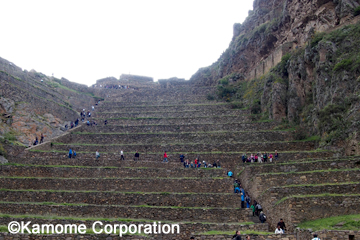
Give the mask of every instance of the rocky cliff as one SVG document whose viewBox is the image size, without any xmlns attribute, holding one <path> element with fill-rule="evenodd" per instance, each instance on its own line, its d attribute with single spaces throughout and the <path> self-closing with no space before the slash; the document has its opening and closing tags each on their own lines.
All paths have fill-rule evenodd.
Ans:
<svg viewBox="0 0 360 240">
<path fill-rule="evenodd" d="M 37 136 L 40 140 L 40 135 L 43 134 L 46 140 L 62 133 L 61 127 L 69 123 L 79 117 L 79 111 L 94 104 L 94 95 L 91 89 L 84 85 L 73 83 L 63 78 L 59 79 L 47 76 L 34 70 L 30 71 L 24 71 L 13 63 L 1 58 L 0 59 L 0 131 L 1 141 L 17 145 L 23 145 L 28 146 Z"/>
<path fill-rule="evenodd" d="M 206 85 L 217 86 L 216 95 L 208 95 L 209 99 L 220 98 L 227 101 L 236 101 L 238 106 L 251 108 L 252 113 L 259 114 L 252 118 L 258 120 L 274 120 L 287 127 L 296 127 L 299 140 L 311 136 L 317 136 L 321 141 L 321 146 L 345 146 L 346 153 L 351 155 L 360 153 L 357 130 L 360 122 L 359 111 L 360 52 L 359 45 L 360 29 L 359 24 L 360 0 L 317 0 L 309 1 L 273 0 L 269 1 L 257 0 L 254 3 L 254 11 L 249 11 L 249 16 L 244 23 L 234 25 L 234 35 L 229 47 L 213 65 L 201 69 L 191 77 L 191 82 L 196 85 Z"/>
</svg>

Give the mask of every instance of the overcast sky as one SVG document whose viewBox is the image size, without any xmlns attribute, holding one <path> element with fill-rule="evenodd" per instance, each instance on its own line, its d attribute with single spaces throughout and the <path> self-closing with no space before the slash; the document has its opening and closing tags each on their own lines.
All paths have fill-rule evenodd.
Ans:
<svg viewBox="0 0 360 240">
<path fill-rule="evenodd" d="M 188 79 L 200 68 L 210 65 L 218 59 L 221 54 L 228 46 L 231 40 L 234 23 L 243 22 L 252 6 L 253 0 L 96 0 L 0 0 L 1 8 L 0 20 L 1 26 L 0 49 L 0 56 L 27 70 L 34 69 L 47 75 L 53 75 L 59 78 L 63 77 L 75 82 L 91 85 L 98 79 L 110 76 L 118 78 L 122 73 L 149 76 L 158 79 L 176 77 Z"/>
</svg>

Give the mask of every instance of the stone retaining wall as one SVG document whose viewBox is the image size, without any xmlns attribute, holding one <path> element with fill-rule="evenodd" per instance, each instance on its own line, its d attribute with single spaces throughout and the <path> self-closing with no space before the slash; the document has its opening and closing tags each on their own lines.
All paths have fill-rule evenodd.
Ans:
<svg viewBox="0 0 360 240">
<path fill-rule="evenodd" d="M 245 112 L 241 110 L 217 110 L 189 111 L 178 112 L 171 110 L 164 112 L 148 112 L 145 110 L 138 112 L 96 112 L 92 115 L 94 117 L 106 119 L 113 118 L 137 118 L 144 117 L 151 118 L 149 117 L 176 118 L 188 118 L 192 117 L 194 118 L 214 116 L 228 116 L 232 115 L 243 116 L 247 116 L 250 120 L 250 115 Z"/>
<path fill-rule="evenodd" d="M 180 235 L 178 236 L 183 236 L 187 233 L 196 232 L 205 232 L 214 230 L 221 231 L 233 231 L 234 229 L 238 229 L 242 231 L 250 230 L 251 231 L 258 231 L 263 232 L 268 231 L 268 224 L 260 224 L 262 223 L 245 225 L 241 224 L 234 224 L 212 223 L 201 223 L 194 222 L 192 223 L 179 223 L 180 227 Z M 51 219 L 29 218 L 24 218 L 0 217 L 0 225 L 8 226 L 9 222 L 16 221 L 20 222 L 22 221 L 26 222 L 30 221 L 34 224 L 64 224 L 64 222 L 71 224 L 85 224 L 89 230 L 91 229 L 93 224 L 96 220 L 89 221 L 91 220 L 69 220 Z M 105 224 L 127 224 L 128 226 L 131 224 L 140 224 L 153 223 L 153 220 L 135 221 L 130 220 L 125 222 L 118 221 L 101 221 Z M 100 218 L 97 220 L 101 220 Z"/>
<path fill-rule="evenodd" d="M 8 202 L 32 202 L 79 203 L 111 205 L 139 205 L 162 206 L 202 207 L 223 207 L 240 208 L 240 195 L 231 193 L 227 194 L 203 194 L 159 193 L 132 193 L 110 192 L 70 192 L 36 191 L 0 191 L 0 200 Z"/>
<path fill-rule="evenodd" d="M 270 224 L 270 228 L 274 229 L 280 218 L 283 218 L 289 232 L 294 231 L 294 226 L 300 222 L 331 217 L 343 215 L 358 214 L 360 213 L 360 200 L 359 196 L 345 196 L 330 196 L 316 197 L 294 198 L 290 198 L 275 206 L 266 209 L 265 212 L 268 217 L 268 223 Z"/>
<path fill-rule="evenodd" d="M 220 111 L 232 109 L 230 104 L 218 104 L 210 105 L 212 104 L 200 105 L 191 104 L 189 105 L 156 105 L 123 107 L 114 105 L 101 106 L 101 112 L 116 112 L 120 113 L 141 112 L 145 111 L 148 112 L 150 111 L 155 112 L 161 112 L 168 111 L 181 112 L 193 110 L 200 111 L 210 111 L 208 110 L 216 111 Z"/>
<path fill-rule="evenodd" d="M 132 124 L 126 125 L 111 125 L 109 124 L 105 126 L 102 123 L 97 126 L 89 127 L 85 125 L 77 131 L 84 132 L 109 133 L 116 133 L 120 132 L 127 133 L 136 133 L 159 132 L 194 132 L 227 131 L 254 131 L 269 130 L 276 126 L 276 124 L 272 122 L 236 123 L 229 121 L 223 124 L 202 123 L 200 124 L 182 124 L 172 125 L 168 124 L 162 125 L 153 124 L 153 125 L 148 124 L 143 126 L 139 125 Z"/>
<path fill-rule="evenodd" d="M 250 122 L 248 115 L 240 116 L 233 115 L 231 116 L 213 116 L 193 118 L 194 117 L 180 118 L 149 118 L 127 119 L 108 119 L 108 124 L 113 125 L 152 125 L 156 124 L 167 125 L 176 125 L 188 123 L 189 124 L 202 124 L 207 123 L 214 124 L 219 123 L 217 124 L 222 124 L 230 122 L 246 123 Z M 106 118 L 94 118 L 93 120 L 99 124 L 103 124 Z"/>
<path fill-rule="evenodd" d="M 91 168 L 69 167 L 52 167 L 30 166 L 0 166 L 0 176 L 11 176 L 34 177 L 55 177 L 70 178 L 75 176 L 81 178 L 135 178 L 133 177 L 142 178 L 176 178 L 174 177 L 181 178 L 192 177 L 205 178 L 226 177 L 226 173 L 224 169 L 217 168 L 205 169 L 175 168 L 176 169 L 156 168 Z"/>
<path fill-rule="evenodd" d="M 332 171 L 328 171 L 313 173 L 314 172 L 306 173 L 298 173 L 278 174 L 270 175 L 272 174 L 264 175 L 256 175 L 251 178 L 245 177 L 242 173 L 240 177 L 242 183 L 247 190 L 252 194 L 253 198 L 257 199 L 263 191 L 271 187 L 277 187 L 286 185 L 301 184 L 316 184 L 329 183 L 350 182 L 357 181 L 360 177 L 360 170 L 353 171 L 342 171 L 336 172 Z"/>
<path fill-rule="evenodd" d="M 180 193 L 183 192 L 206 193 L 212 192 L 215 193 L 229 193 L 233 192 L 232 181 L 229 179 L 184 179 L 158 179 L 154 178 L 142 179 L 87 179 L 74 178 L 72 179 L 56 178 L 0 178 L 0 187 L 7 189 L 35 189 L 72 190 L 86 190 L 105 191 L 146 192 L 176 192 Z"/>
<path fill-rule="evenodd" d="M 244 209 L 200 208 L 180 208 L 158 207 L 134 207 L 130 206 L 88 205 L 75 206 L 71 205 L 50 205 L 6 203 L 0 203 L 0 212 L 4 214 L 26 214 L 37 215 L 40 213 L 43 215 L 70 216 L 83 217 L 97 217 L 101 212 L 101 216 L 105 216 L 108 218 L 121 218 L 144 219 L 151 219 L 161 221 L 201 221 L 222 223 L 241 222 L 246 222 L 251 211 L 248 209 Z"/>
<path fill-rule="evenodd" d="M 36 149 L 49 151 L 54 150 L 63 151 L 67 151 L 71 148 L 76 150 L 78 152 L 93 152 L 95 155 L 95 151 L 111 153 L 118 152 L 122 149 L 127 152 L 134 152 L 138 151 L 142 153 L 153 152 L 161 152 L 165 151 L 170 152 L 220 152 L 254 152 L 264 151 L 271 152 L 276 149 L 279 151 L 293 151 L 297 150 L 306 151 L 314 150 L 317 144 L 316 142 L 261 142 L 257 143 L 239 142 L 237 143 L 220 143 L 216 145 L 212 144 L 194 143 L 174 144 L 170 143 L 164 144 L 150 144 L 108 145 L 77 145 L 74 143 L 66 145 L 57 145 L 55 144 L 51 147 L 50 143 L 46 143 L 38 146 Z"/>
<path fill-rule="evenodd" d="M 100 134 L 70 134 L 57 139 L 56 142 L 67 143 L 102 143 L 106 144 L 121 143 L 129 144 L 134 143 L 141 143 L 145 144 L 154 143 L 181 142 L 198 142 L 211 141 L 215 143 L 224 142 L 252 142 L 275 141 L 287 141 L 292 138 L 291 134 L 288 132 L 273 131 L 275 132 L 245 132 L 207 133 L 188 133 L 182 134 L 174 133 L 164 134 L 160 133 L 148 134 Z"/>
</svg>

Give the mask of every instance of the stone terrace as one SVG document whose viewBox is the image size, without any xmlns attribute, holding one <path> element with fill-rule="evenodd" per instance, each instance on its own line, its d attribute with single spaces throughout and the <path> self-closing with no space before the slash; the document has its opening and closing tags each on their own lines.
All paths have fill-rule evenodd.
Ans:
<svg viewBox="0 0 360 240">
<path fill-rule="evenodd" d="M 191 235 L 201 236 L 205 232 L 213 230 L 220 231 L 250 230 L 264 232 L 268 231 L 268 224 L 251 223 L 256 219 L 251 217 L 250 209 L 240 209 L 240 197 L 233 194 L 232 179 L 226 178 L 226 171 L 231 170 L 240 176 L 246 190 L 255 198 L 263 202 L 271 222 L 279 216 L 268 209 L 278 198 L 282 199 L 297 191 L 295 187 L 289 188 L 277 180 L 278 176 L 292 176 L 292 182 L 285 185 L 296 184 L 298 171 L 301 180 L 305 175 L 311 184 L 319 184 L 336 170 L 346 174 L 337 181 L 343 183 L 343 193 L 350 189 L 352 194 L 358 193 L 358 187 L 350 180 L 357 177 L 356 159 L 345 159 L 337 161 L 332 158 L 336 153 L 331 151 L 316 151 L 317 143 L 313 141 L 293 141 L 291 132 L 284 130 L 272 130 L 277 124 L 272 122 L 255 122 L 247 109 L 234 109 L 232 104 L 207 101 L 205 96 L 213 89 L 184 87 L 173 89 L 161 89 L 155 88 L 124 91 L 110 90 L 107 98 L 97 106 L 93 116 L 98 125 L 92 127 L 84 125 L 70 131 L 65 135 L 35 147 L 15 157 L 10 158 L 10 163 L 0 168 L 0 224 L 6 225 L 7 220 L 33 219 L 37 223 L 48 223 L 61 222 L 64 218 L 68 222 L 85 222 L 90 225 L 89 218 L 96 220 L 105 218 L 111 222 L 141 222 L 164 221 L 181 223 L 181 234 L 177 236 L 161 236 L 161 239 L 189 239 Z M 243 152 L 273 152 L 276 148 L 281 154 L 280 163 L 264 165 L 256 164 L 244 167 L 240 159 Z M 199 156 L 201 161 L 213 162 L 220 160 L 222 169 L 184 169 L 178 158 L 182 152 L 192 161 Z M 337 193 L 335 185 L 313 187 L 316 194 L 326 190 L 330 193 Z M 323 170 L 321 178 L 313 181 L 309 170 Z M 69 147 L 78 152 L 77 159 L 66 158 Z M 169 163 L 162 163 L 164 150 L 169 154 Z M 133 161 L 134 151 L 140 151 L 140 161 Z M 126 161 L 120 161 L 120 150 L 124 150 Z M 95 150 L 100 150 L 101 156 L 99 160 L 95 160 Z M 260 181 L 263 175 L 269 178 L 267 184 Z M 263 191 L 269 191 L 269 199 L 262 197 Z M 275 190 L 268 190 L 279 185 L 283 187 Z M 109 120 L 107 126 L 102 123 L 105 119 Z M 339 196 L 331 195 L 335 202 Z M 217 239 L 217 235 L 213 235 L 211 239 Z"/>
</svg>

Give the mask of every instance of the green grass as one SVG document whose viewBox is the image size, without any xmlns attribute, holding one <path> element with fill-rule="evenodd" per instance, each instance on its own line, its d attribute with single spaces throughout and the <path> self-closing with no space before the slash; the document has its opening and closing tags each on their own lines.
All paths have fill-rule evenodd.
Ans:
<svg viewBox="0 0 360 240">
<path fill-rule="evenodd" d="M 294 195 L 285 197 L 281 199 L 275 203 L 275 206 L 278 205 L 283 202 L 289 199 L 296 198 L 313 198 L 330 197 L 360 197 L 360 194 L 336 194 L 324 193 L 322 194 L 318 194 L 300 195 Z"/>
<path fill-rule="evenodd" d="M 98 118 L 96 117 L 92 119 L 102 120 L 104 119 L 111 120 L 150 120 L 169 119 L 187 119 L 206 118 L 236 118 L 244 116 L 242 115 L 223 115 L 221 116 L 202 116 L 184 117 L 126 117 L 108 118 Z"/>
<path fill-rule="evenodd" d="M 97 146 L 101 147 L 102 146 L 144 146 L 144 144 L 140 143 L 134 144 L 102 144 L 82 143 L 69 143 L 53 142 L 53 145 L 58 145 L 67 146 L 71 145 L 72 146 Z M 314 140 L 307 141 L 305 140 L 296 140 L 294 141 L 262 141 L 261 144 L 272 143 L 279 143 L 277 144 L 283 143 L 287 143 L 306 142 L 313 142 Z M 165 145 L 172 145 L 170 146 L 179 145 L 206 145 L 209 143 L 199 143 L 181 142 L 177 142 L 173 143 L 168 143 Z M 230 144 L 246 144 L 250 142 L 248 142 L 233 142 Z M 158 143 L 154 144 L 149 143 L 145 145 L 151 146 L 153 146 L 162 145 Z"/>
<path fill-rule="evenodd" d="M 76 179 L 81 180 L 81 179 L 88 180 L 93 180 L 97 179 L 102 180 L 148 180 L 152 179 L 167 180 L 201 180 L 206 179 L 221 180 L 225 178 L 221 177 L 211 177 L 207 178 L 201 177 L 171 177 L 165 178 L 161 177 L 147 178 L 140 178 L 142 177 L 134 178 L 126 178 L 112 177 L 92 178 L 84 178 L 74 177 L 70 178 L 54 177 L 33 177 L 13 176 L 9 177 L 7 176 L 0 176 L 0 178 L 7 179 L 55 179 L 74 180 Z"/>
<path fill-rule="evenodd" d="M 309 221 L 303 222 L 298 225 L 301 229 L 310 229 L 310 227 L 313 231 L 326 230 L 351 230 L 358 231 L 360 228 L 360 214 L 356 214 L 354 215 L 345 215 L 326 218 Z M 337 223 L 341 223 L 344 225 L 341 227 L 336 227 Z"/>
<path fill-rule="evenodd" d="M 232 154 L 239 155 L 244 153 L 245 152 L 250 152 L 243 150 L 245 151 L 233 152 L 224 152 L 220 151 L 206 152 L 171 152 L 169 151 L 166 153 L 171 154 L 186 154 L 184 155 L 192 154 L 196 155 L 213 154 Z M 282 154 L 287 153 L 291 154 L 294 153 L 314 153 L 327 152 L 331 152 L 335 153 L 336 152 L 331 150 L 315 149 L 317 150 L 301 151 L 284 151 L 278 152 Z M 50 152 L 59 153 L 68 153 L 68 151 L 62 150 L 45 150 L 31 149 L 28 151 L 33 152 L 38 152 L 45 153 L 45 152 L 52 153 Z M 161 155 L 164 153 L 162 152 L 147 152 L 147 155 Z M 89 154 L 94 154 L 94 152 L 88 152 L 80 151 L 76 153 Z M 100 153 L 107 154 L 119 154 L 119 152 L 102 152 Z M 127 152 L 124 154 L 135 154 L 135 152 Z M 258 151 L 261 152 L 265 152 L 263 151 Z M 138 153 L 142 154 L 141 152 Z"/>
<path fill-rule="evenodd" d="M 72 132 L 72 134 L 81 135 L 169 135 L 175 135 L 196 134 L 216 134 L 237 133 L 252 133 L 255 131 L 226 131 L 222 130 L 220 131 L 206 131 L 200 132 L 202 131 L 196 132 L 146 132 L 137 132 L 133 133 L 121 132 L 112 132 L 106 133 L 100 132 L 102 133 L 92 132 Z M 281 130 L 264 130 L 256 131 L 256 133 L 260 133 L 279 132 L 286 132 L 294 130 L 292 129 L 283 129 Z"/>
<path fill-rule="evenodd" d="M 145 105 L 127 106 L 115 106 L 115 108 L 117 107 L 122 109 L 125 108 L 142 108 L 159 107 L 169 107 L 173 108 L 173 107 L 190 106 L 212 106 L 229 105 L 229 106 L 232 105 L 228 103 L 224 103 L 220 102 L 222 103 L 212 103 L 194 104 L 185 104 L 173 105 L 175 104 L 169 105 Z M 111 104 L 113 104 L 113 102 L 108 102 Z M 102 107 L 106 107 L 108 106 L 104 106 Z M 110 107 L 112 107 L 111 105 Z"/>
</svg>

